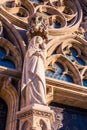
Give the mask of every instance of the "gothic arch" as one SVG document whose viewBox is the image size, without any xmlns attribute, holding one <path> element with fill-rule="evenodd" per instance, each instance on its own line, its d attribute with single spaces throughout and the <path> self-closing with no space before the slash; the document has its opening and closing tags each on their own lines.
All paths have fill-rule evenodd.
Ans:
<svg viewBox="0 0 87 130">
<path fill-rule="evenodd" d="M 47 130 L 48 127 L 47 126 L 46 122 L 42 119 L 41 118 L 40 123 L 41 130 Z"/>
<path fill-rule="evenodd" d="M 62 55 L 60 54 L 55 54 L 57 55 L 53 55 L 48 58 L 46 64 L 46 71 L 49 70 L 54 73 L 56 72 L 55 68 L 56 69 L 54 66 L 54 63 L 62 64 L 60 65 L 64 67 L 63 68 L 62 74 L 65 75 L 69 75 L 73 78 L 73 82 L 80 85 L 82 84 L 80 74 L 76 67 L 66 58 Z M 54 77 L 57 76 L 59 75 L 54 75 Z M 49 74 L 51 73 L 47 74 L 49 78 Z M 52 75 L 53 77 L 53 74 Z"/>
<path fill-rule="evenodd" d="M 6 102 L 8 109 L 7 117 L 6 124 L 6 129 L 4 130 L 12 130 L 16 129 L 17 118 L 16 117 L 16 112 L 18 109 L 18 104 L 17 106 L 18 102 L 18 96 L 17 92 L 14 88 L 14 86 L 13 88 L 9 81 L 9 79 L 5 79 L 3 85 L 2 83 L 2 87 L 0 91 L 0 98 L 1 98 Z"/>
<path fill-rule="evenodd" d="M 6 59 L 7 60 L 11 61 L 14 65 L 15 67 L 13 68 L 19 71 L 21 71 L 22 65 L 21 57 L 19 52 L 18 51 L 13 45 L 13 44 L 6 39 L 2 37 L 0 39 L 0 44 L 1 52 L 3 48 L 6 54 L 3 54 L 5 55 L 1 58 L 5 58 L 4 59 L 3 63 Z M 19 63 L 20 60 L 20 65 Z M 2 66 L 2 65 L 1 64 L 1 66 Z"/>
<path fill-rule="evenodd" d="M 0 19 L 4 28 L 5 28 L 6 32 L 9 32 L 8 35 L 10 37 L 10 41 L 15 45 L 19 52 L 21 57 L 24 58 L 26 50 L 26 46 L 25 43 L 18 32 L 16 31 L 15 27 L 11 24 L 9 20 L 8 20 L 4 17 L 2 17 L 4 16 L 0 14 Z"/>
<path fill-rule="evenodd" d="M 28 122 L 26 121 L 25 121 L 22 126 L 22 129 L 20 130 L 27 130 L 28 126 Z"/>
</svg>

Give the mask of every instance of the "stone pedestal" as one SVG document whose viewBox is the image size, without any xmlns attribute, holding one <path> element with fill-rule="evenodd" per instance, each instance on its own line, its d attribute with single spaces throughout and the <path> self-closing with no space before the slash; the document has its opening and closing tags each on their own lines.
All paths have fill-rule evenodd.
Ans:
<svg viewBox="0 0 87 130">
<path fill-rule="evenodd" d="M 33 104 L 35 105 L 27 106 L 21 109 L 21 111 L 17 112 L 17 117 L 20 121 L 20 125 L 19 130 L 51 130 L 51 124 L 52 124 L 54 120 L 53 111 L 47 106 L 37 104 Z"/>
</svg>

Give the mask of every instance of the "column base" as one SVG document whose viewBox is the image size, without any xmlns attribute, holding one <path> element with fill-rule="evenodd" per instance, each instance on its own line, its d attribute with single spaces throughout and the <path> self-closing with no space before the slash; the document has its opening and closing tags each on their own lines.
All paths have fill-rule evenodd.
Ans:
<svg viewBox="0 0 87 130">
<path fill-rule="evenodd" d="M 27 122 L 26 124 L 27 124 L 26 128 L 28 128 L 25 130 L 42 130 L 43 127 L 43 130 L 51 130 L 51 125 L 54 121 L 54 118 L 53 111 L 47 106 L 36 104 L 32 104 L 34 105 L 30 105 L 25 107 L 20 110 L 22 111 L 17 112 L 17 117 L 20 121 L 20 125 L 19 130 L 22 130 L 23 126 L 24 128 L 24 123 Z"/>
</svg>

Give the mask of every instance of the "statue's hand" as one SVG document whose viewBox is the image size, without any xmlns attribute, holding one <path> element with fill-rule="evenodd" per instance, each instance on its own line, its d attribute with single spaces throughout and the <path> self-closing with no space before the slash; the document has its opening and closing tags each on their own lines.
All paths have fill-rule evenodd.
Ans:
<svg viewBox="0 0 87 130">
<path fill-rule="evenodd" d="M 40 56 L 40 52 L 36 51 L 35 54 L 36 56 Z"/>
</svg>

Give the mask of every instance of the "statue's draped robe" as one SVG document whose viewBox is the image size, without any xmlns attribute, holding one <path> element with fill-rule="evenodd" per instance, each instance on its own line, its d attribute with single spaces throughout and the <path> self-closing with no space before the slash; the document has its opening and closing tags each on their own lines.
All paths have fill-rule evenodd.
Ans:
<svg viewBox="0 0 87 130">
<path fill-rule="evenodd" d="M 27 97 L 29 96 L 29 104 L 35 103 L 42 104 L 46 104 L 46 90 L 45 75 L 44 65 L 43 60 L 46 53 L 47 52 L 43 51 L 44 52 L 36 50 L 33 45 L 35 41 L 32 40 L 30 44 L 29 43 L 29 47 L 25 57 L 23 69 L 22 84 L 22 93 L 29 94 Z M 39 51 L 37 52 L 41 54 L 40 55 L 36 55 L 36 51 Z"/>
</svg>

